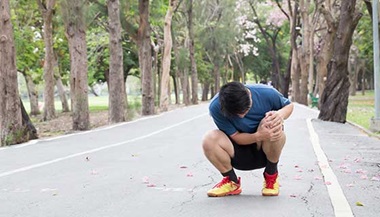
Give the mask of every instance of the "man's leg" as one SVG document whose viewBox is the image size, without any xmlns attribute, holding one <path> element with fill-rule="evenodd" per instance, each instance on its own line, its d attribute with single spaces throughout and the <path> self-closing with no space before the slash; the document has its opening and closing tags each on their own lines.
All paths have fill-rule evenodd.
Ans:
<svg viewBox="0 0 380 217">
<path fill-rule="evenodd" d="M 278 173 L 277 169 L 277 165 L 279 161 L 282 150 L 286 141 L 286 136 L 284 132 L 282 132 L 281 138 L 277 141 L 272 142 L 270 141 L 264 141 L 261 143 L 262 147 L 263 150 L 266 155 L 267 159 L 267 164 L 264 173 L 264 179 L 265 177 L 264 185 L 262 193 L 265 196 L 277 196 L 279 193 Z"/>
<path fill-rule="evenodd" d="M 212 189 L 208 192 L 208 196 L 221 196 L 232 195 L 241 193 L 240 182 L 235 173 L 231 164 L 231 159 L 234 155 L 234 150 L 233 145 L 229 138 L 220 130 L 212 130 L 207 133 L 204 137 L 202 145 L 203 147 L 204 153 L 207 158 L 221 173 L 225 178 Z"/>
</svg>

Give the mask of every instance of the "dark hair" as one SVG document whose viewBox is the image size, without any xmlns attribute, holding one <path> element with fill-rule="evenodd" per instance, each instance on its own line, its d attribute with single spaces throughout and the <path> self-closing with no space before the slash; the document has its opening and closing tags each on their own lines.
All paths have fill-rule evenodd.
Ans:
<svg viewBox="0 0 380 217">
<path fill-rule="evenodd" d="M 237 82 L 229 82 L 222 86 L 219 93 L 219 100 L 221 107 L 222 114 L 228 117 L 232 117 L 236 115 L 244 113 L 250 106 L 250 96 L 247 91 L 248 91 L 246 87 L 241 83 Z"/>
</svg>

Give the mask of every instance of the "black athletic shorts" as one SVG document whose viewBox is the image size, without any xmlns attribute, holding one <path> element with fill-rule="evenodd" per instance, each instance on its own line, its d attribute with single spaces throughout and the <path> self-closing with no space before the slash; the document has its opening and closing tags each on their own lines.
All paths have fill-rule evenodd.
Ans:
<svg viewBox="0 0 380 217">
<path fill-rule="evenodd" d="M 266 166 L 267 162 L 267 158 L 261 147 L 258 151 L 256 143 L 249 145 L 240 145 L 236 144 L 230 137 L 230 139 L 234 147 L 234 156 L 235 157 L 231 158 L 231 163 L 234 168 L 240 170 L 252 170 L 256 169 L 263 168 Z"/>
</svg>

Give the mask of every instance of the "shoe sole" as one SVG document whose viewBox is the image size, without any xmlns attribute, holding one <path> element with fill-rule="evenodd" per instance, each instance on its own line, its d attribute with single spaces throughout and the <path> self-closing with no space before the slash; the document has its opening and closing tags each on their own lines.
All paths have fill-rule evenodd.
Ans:
<svg viewBox="0 0 380 217">
<path fill-rule="evenodd" d="M 208 193 L 207 195 L 210 197 L 220 197 L 229 196 L 238 195 L 243 191 L 240 189 L 238 189 L 232 192 L 230 192 L 223 194 L 216 194 Z"/>
<path fill-rule="evenodd" d="M 279 194 L 280 193 L 275 194 L 277 193 L 262 193 L 262 196 L 278 196 Z"/>
</svg>

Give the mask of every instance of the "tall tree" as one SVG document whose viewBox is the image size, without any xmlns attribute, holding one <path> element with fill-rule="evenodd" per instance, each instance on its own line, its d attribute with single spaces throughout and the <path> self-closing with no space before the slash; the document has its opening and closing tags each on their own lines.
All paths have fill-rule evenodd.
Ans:
<svg viewBox="0 0 380 217">
<path fill-rule="evenodd" d="M 109 21 L 109 43 L 110 57 L 109 80 L 109 123 L 116 123 L 125 121 L 125 113 L 126 95 L 124 79 L 123 64 L 123 54 L 121 34 L 120 11 L 120 4 L 119 0 L 108 0 L 107 2 Z"/>
<path fill-rule="evenodd" d="M 192 96 L 191 100 L 192 104 L 198 104 L 198 78 L 197 67 L 195 59 L 195 45 L 194 38 L 193 17 L 193 0 L 189 0 L 188 3 L 187 13 L 188 19 L 187 28 L 188 26 L 189 42 L 189 53 L 191 70 L 191 74 Z"/>
<path fill-rule="evenodd" d="M 172 41 L 171 24 L 172 20 L 173 12 L 176 6 L 177 2 L 176 0 L 169 0 L 169 5 L 166 16 L 165 15 L 164 34 L 164 51 L 163 55 L 162 72 L 161 84 L 160 99 L 160 110 L 163 111 L 167 111 L 168 109 L 169 100 L 170 94 L 169 96 L 168 92 L 170 77 L 171 56 L 172 48 Z"/>
<path fill-rule="evenodd" d="M 312 53 L 312 44 L 313 40 L 311 40 L 312 36 L 313 36 L 312 31 L 313 31 L 310 18 L 311 0 L 300 0 L 299 7 L 300 5 L 300 12 L 302 23 L 302 43 L 298 51 L 299 57 L 300 62 L 299 62 L 301 73 L 300 92 L 298 102 L 302 104 L 307 105 L 307 98 L 309 91 L 308 89 L 309 75 L 310 68 L 312 67 L 312 63 L 310 60 Z"/>
<path fill-rule="evenodd" d="M 63 0 L 62 3 L 63 17 L 65 24 L 65 33 L 68 40 L 70 57 L 70 90 L 72 106 L 73 130 L 87 130 L 90 126 L 89 111 L 88 98 L 87 55 L 86 35 L 85 10 L 85 4 L 86 0 Z"/>
<path fill-rule="evenodd" d="M 348 67 L 347 69 L 349 53 L 352 42 L 353 33 L 362 15 L 361 13 L 356 10 L 356 0 L 346 0 L 341 2 L 339 23 L 336 36 L 334 39 L 334 50 L 333 57 L 329 64 L 329 69 L 327 77 L 326 86 L 320 100 L 320 113 L 318 118 L 322 120 L 342 123 L 346 122 L 347 107 L 348 103 L 349 89 L 350 84 L 348 76 Z"/>
<path fill-rule="evenodd" d="M 0 3 L 0 130 L 0 146 L 15 144 L 27 141 L 31 138 L 29 133 L 29 129 L 24 127 L 21 106 L 21 101 L 19 97 L 16 64 L 16 55 L 14 42 L 13 27 L 11 21 L 11 15 L 10 11 L 9 0 L 2 0 Z M 23 115 L 29 116 L 24 111 Z M 36 135 L 35 132 L 30 135 Z"/>
<path fill-rule="evenodd" d="M 137 41 L 139 49 L 139 62 L 141 74 L 142 86 L 142 115 L 151 115 L 155 113 L 154 96 L 154 91 L 152 79 L 152 63 L 151 40 L 151 32 L 149 20 L 149 0 L 139 0 L 139 13 L 140 19 L 139 28 L 137 34 L 138 41 Z"/>
<path fill-rule="evenodd" d="M 55 83 L 54 74 L 54 62 L 53 39 L 53 19 L 54 9 L 56 1 L 54 0 L 37 0 L 44 22 L 43 28 L 43 32 L 45 47 L 44 72 L 44 103 L 43 120 L 49 120 L 55 118 L 54 90 Z"/>
</svg>

